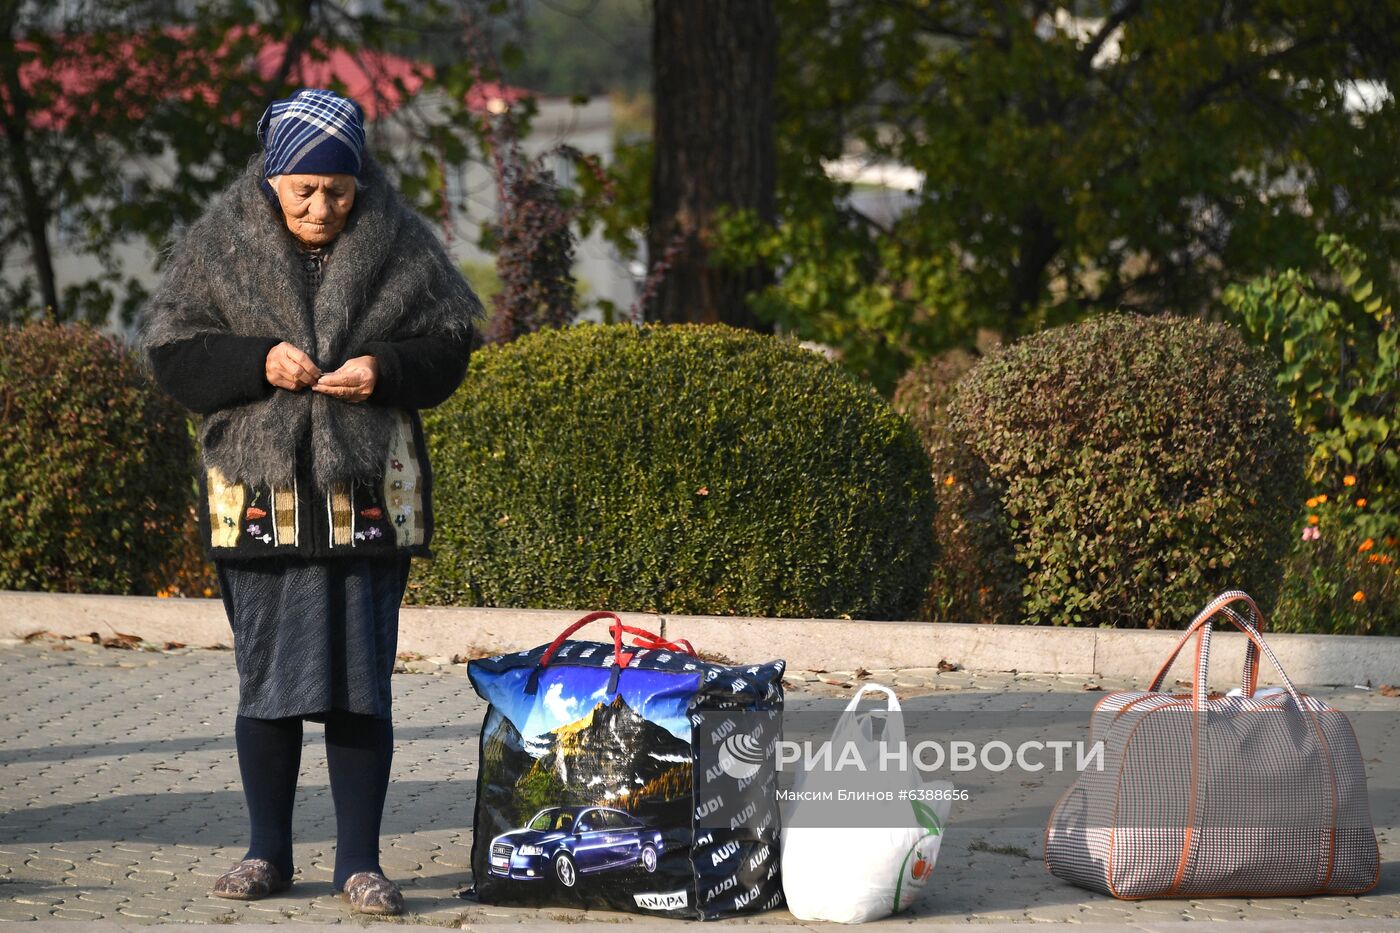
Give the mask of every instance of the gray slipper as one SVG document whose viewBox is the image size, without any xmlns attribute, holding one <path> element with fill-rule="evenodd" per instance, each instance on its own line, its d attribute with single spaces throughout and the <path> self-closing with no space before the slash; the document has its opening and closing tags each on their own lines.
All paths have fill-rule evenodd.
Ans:
<svg viewBox="0 0 1400 933">
<path fill-rule="evenodd" d="M 348 900 L 351 906 L 352 913 L 360 913 L 385 916 L 394 916 L 402 913 L 404 906 L 404 899 L 398 886 L 380 873 L 371 871 L 362 871 L 351 875 L 347 880 L 342 891 L 342 898 Z"/>
<path fill-rule="evenodd" d="M 252 858 L 242 860 L 215 881 L 212 892 L 215 896 L 241 900 L 257 900 L 287 890 L 291 885 L 290 879 L 283 879 L 279 871 L 267 860 Z"/>
</svg>

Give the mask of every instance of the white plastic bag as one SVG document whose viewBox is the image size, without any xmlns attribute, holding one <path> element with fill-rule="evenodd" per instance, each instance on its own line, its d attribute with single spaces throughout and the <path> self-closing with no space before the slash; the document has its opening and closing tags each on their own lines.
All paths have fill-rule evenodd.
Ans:
<svg viewBox="0 0 1400 933">
<path fill-rule="evenodd" d="M 901 707 L 893 690 L 874 683 L 864 685 L 849 702 L 831 737 L 831 762 L 840 763 L 849 743 L 866 766 L 864 771 L 814 769 L 799 773 L 794 783 L 794 800 L 785 817 L 781 840 L 782 882 L 789 910 L 800 919 L 855 923 L 877 919 L 909 908 L 926 887 L 938 854 L 954 788 L 948 781 L 924 782 L 906 754 L 897 757 L 907 763 L 904 770 L 882 755 L 882 741 L 892 757 L 905 740 Z M 841 791 L 888 792 L 889 801 L 859 803 L 861 815 L 870 814 L 872 825 L 859 827 L 823 826 L 821 815 L 802 808 L 851 806 L 821 796 Z M 885 710 L 856 711 L 867 692 L 883 693 L 888 702 Z M 874 720 L 877 713 L 885 719 L 883 735 L 877 739 Z"/>
</svg>

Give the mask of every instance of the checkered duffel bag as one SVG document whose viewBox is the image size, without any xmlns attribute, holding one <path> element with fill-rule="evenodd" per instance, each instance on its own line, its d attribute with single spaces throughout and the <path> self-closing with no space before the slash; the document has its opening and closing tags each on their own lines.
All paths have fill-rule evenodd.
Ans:
<svg viewBox="0 0 1400 933">
<path fill-rule="evenodd" d="M 1103 743 L 1103 769 L 1083 771 L 1052 811 L 1046 830 L 1044 851 L 1047 870 L 1064 880 L 1121 898 L 1357 894 L 1373 888 L 1379 880 L 1379 853 L 1369 811 L 1364 767 L 1352 727 L 1343 714 L 1296 690 L 1260 633 L 1262 617 L 1249 595 L 1233 590 L 1216 597 L 1192 622 L 1146 691 L 1115 692 L 1101 699 L 1091 718 L 1091 741 Z M 1219 616 L 1249 636 L 1241 688 L 1224 696 L 1207 692 L 1212 624 Z M 1159 692 L 1172 662 L 1192 638 L 1196 639 L 1195 678 L 1190 695 Z M 1257 690 L 1260 652 L 1277 670 L 1283 690 Z"/>
</svg>

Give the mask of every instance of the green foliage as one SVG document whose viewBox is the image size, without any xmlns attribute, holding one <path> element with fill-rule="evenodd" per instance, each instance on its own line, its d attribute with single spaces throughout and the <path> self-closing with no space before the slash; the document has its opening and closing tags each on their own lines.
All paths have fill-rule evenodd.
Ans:
<svg viewBox="0 0 1400 933">
<path fill-rule="evenodd" d="M 582 3 L 525 2 L 524 42 L 519 66 L 510 70 L 509 80 L 548 96 L 595 95 L 618 89 L 640 91 L 650 86 L 651 0 L 592 0 Z"/>
<path fill-rule="evenodd" d="M 951 350 L 911 369 L 898 383 L 891 406 L 911 420 L 931 459 L 935 489 L 934 539 L 937 552 L 932 581 L 920 617 L 928 620 L 958 622 L 1014 619 L 1020 605 L 1024 571 L 1014 560 L 1009 526 L 1001 504 L 1001 487 L 990 480 L 984 463 L 961 443 L 949 423 L 948 407 L 956 396 L 957 384 L 978 362 L 979 358 L 966 350 Z"/>
<path fill-rule="evenodd" d="M 1227 289 L 1223 298 L 1253 338 L 1267 346 L 1278 362 L 1277 385 L 1290 402 L 1297 427 L 1310 445 L 1309 477 L 1316 492 L 1297 513 L 1298 528 L 1278 609 L 1271 622 L 1283 630 L 1400 634 L 1400 587 L 1395 579 L 1396 538 L 1400 533 L 1398 437 L 1400 433 L 1400 356 L 1395 313 L 1369 273 L 1369 258 L 1337 235 L 1319 236 L 1316 247 L 1328 268 L 1328 290 L 1297 268 Z"/>
<path fill-rule="evenodd" d="M 1366 271 L 1367 256 L 1338 236 L 1325 235 L 1317 239 L 1318 248 L 1336 278 L 1341 294 L 1335 297 L 1319 289 L 1311 277 L 1296 269 L 1228 289 L 1223 298 L 1252 336 L 1269 347 L 1280 362 L 1276 383 L 1289 399 L 1298 427 L 1310 443 L 1309 478 L 1324 485 L 1349 474 L 1355 484 L 1349 492 L 1367 498 L 1368 506 L 1347 519 L 1364 533 L 1373 536 L 1400 533 L 1400 505 L 1393 499 L 1400 482 L 1400 336 L 1395 312 Z"/>
<path fill-rule="evenodd" d="M 778 284 L 750 296 L 750 303 L 761 318 L 778 322 L 786 331 L 839 349 L 843 365 L 889 394 L 900 372 L 912 361 L 923 359 L 971 334 L 979 318 L 969 310 L 963 273 L 952 252 L 918 249 L 899 239 L 872 237 L 866 226 L 818 211 L 812 216 L 793 216 L 776 228 L 765 227 L 751 212 L 720 211 L 716 261 L 741 267 L 761 262 L 785 270 Z M 816 182 L 802 196 L 805 203 L 843 199 L 837 184 Z"/>
<path fill-rule="evenodd" d="M 778 0 L 782 37 L 777 81 L 779 222 L 774 228 L 737 218 L 723 231 L 729 253 L 739 263 L 759 257 L 784 275 L 755 302 L 759 311 L 803 337 L 838 347 L 850 368 L 886 387 L 914 360 L 964 342 L 977 327 L 1015 336 L 1100 311 L 1176 312 L 1190 317 L 1209 310 L 1226 282 L 1301 260 L 1299 249 L 1320 226 L 1340 231 L 1376 255 L 1400 254 L 1397 185 L 1391 154 L 1400 146 L 1400 109 L 1392 96 L 1364 114 L 1345 106 L 1354 78 L 1365 75 L 1396 87 L 1400 18 L 1365 5 L 1279 1 L 1223 6 L 1214 0 L 1101 4 L 1111 16 L 1074 19 L 1043 4 Z M 854 150 L 863 163 L 903 165 L 922 177 L 912 192 L 885 190 L 885 202 L 909 201 L 902 214 L 851 182 L 832 180 L 823 165 Z"/>
<path fill-rule="evenodd" d="M 462 391 L 424 418 L 435 476 L 436 555 L 410 590 L 417 602 L 549 608 L 596 606 L 631 611 L 809 617 L 906 618 L 916 610 L 926 590 L 932 556 L 929 464 L 911 428 L 872 391 L 820 356 L 787 341 L 720 326 L 636 326 L 623 324 L 541 331 L 476 353 Z"/>
<path fill-rule="evenodd" d="M 1274 389 L 1271 365 L 1230 327 L 1176 319 L 1109 315 L 1031 336 L 989 357 L 961 382 L 950 410 L 950 427 L 984 466 L 1007 520 L 1015 560 L 1025 572 L 1020 612 L 1002 621 L 1168 628 L 1186 623 L 1205 598 L 1227 588 L 1243 588 L 1270 608 L 1279 590 L 1279 564 L 1289 548 L 1295 505 L 1301 495 L 1303 448 L 1285 404 Z"/>
<path fill-rule="evenodd" d="M 170 563 L 181 556 L 192 500 L 193 449 L 183 411 L 154 388 L 129 352 L 86 327 L 32 325 L 5 329 L 0 344 L 0 506 L 10 518 L 0 542 L 0 589 L 151 595 L 164 585 Z"/>
</svg>

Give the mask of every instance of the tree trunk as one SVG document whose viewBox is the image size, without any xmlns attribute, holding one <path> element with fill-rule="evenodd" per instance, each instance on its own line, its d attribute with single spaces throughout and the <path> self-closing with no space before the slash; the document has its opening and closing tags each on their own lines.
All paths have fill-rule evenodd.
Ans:
<svg viewBox="0 0 1400 933">
<path fill-rule="evenodd" d="M 45 316 L 51 320 L 58 320 L 62 317 L 48 237 L 48 210 L 37 189 L 28 148 L 28 100 L 19 78 L 19 56 L 15 48 L 16 4 L 0 4 L 0 42 L 5 46 L 0 52 L 0 68 L 3 72 L 4 94 L 0 96 L 0 128 L 6 138 L 11 165 L 18 188 L 35 271 L 45 307 Z"/>
<path fill-rule="evenodd" d="M 752 209 L 766 222 L 775 216 L 774 82 L 777 50 L 777 24 L 773 0 L 655 0 L 653 33 L 654 159 L 647 245 L 651 268 L 665 262 L 659 281 L 644 310 L 647 320 L 665 322 L 719 322 L 771 332 L 747 307 L 746 296 L 770 282 L 770 273 L 762 267 L 739 269 L 717 267 L 710 262 L 715 209 L 723 205 Z"/>
</svg>

